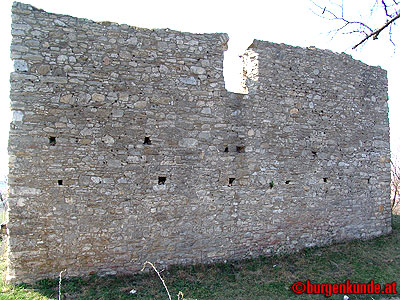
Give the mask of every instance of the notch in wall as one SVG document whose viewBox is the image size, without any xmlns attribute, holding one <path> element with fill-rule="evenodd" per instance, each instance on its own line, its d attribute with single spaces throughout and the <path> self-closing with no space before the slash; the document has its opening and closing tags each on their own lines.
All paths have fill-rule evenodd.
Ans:
<svg viewBox="0 0 400 300">
<path fill-rule="evenodd" d="M 144 140 L 143 144 L 146 145 L 151 145 L 152 143 L 150 137 L 145 137 Z"/>
<path fill-rule="evenodd" d="M 158 179 L 158 184 L 161 185 L 165 185 L 166 179 L 168 179 L 164 176 L 159 176 Z"/>
<path fill-rule="evenodd" d="M 254 38 L 246 34 L 246 36 L 230 34 L 228 44 L 229 45 L 227 50 L 224 54 L 223 72 L 225 83 L 225 88 L 231 92 L 241 94 L 248 94 L 247 79 L 254 81 L 258 80 L 258 54 L 251 49 L 254 42 Z"/>
<path fill-rule="evenodd" d="M 239 153 L 244 153 L 245 151 L 245 146 L 236 146 L 236 152 Z"/>
<path fill-rule="evenodd" d="M 49 145 L 51 146 L 55 146 L 56 144 L 56 137 L 50 136 L 49 139 Z"/>
<path fill-rule="evenodd" d="M 233 178 L 229 178 L 228 181 L 228 186 L 232 186 L 235 180 L 235 178 L 231 177 Z"/>
<path fill-rule="evenodd" d="M 63 184 L 63 180 L 58 180 L 57 182 L 59 186 L 62 186 Z"/>
</svg>

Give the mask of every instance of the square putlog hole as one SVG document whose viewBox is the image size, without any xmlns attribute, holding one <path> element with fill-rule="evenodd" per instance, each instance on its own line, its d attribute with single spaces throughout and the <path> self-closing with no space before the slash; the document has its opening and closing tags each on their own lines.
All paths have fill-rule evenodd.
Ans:
<svg viewBox="0 0 400 300">
<path fill-rule="evenodd" d="M 166 181 L 166 177 L 162 176 L 159 176 L 158 179 L 158 184 L 160 185 L 164 185 Z"/>
<path fill-rule="evenodd" d="M 244 153 L 245 151 L 245 146 L 236 146 L 236 149 L 237 153 Z"/>
<path fill-rule="evenodd" d="M 55 146 L 56 144 L 56 137 L 51 137 L 53 136 L 49 137 L 49 145 L 51 146 Z"/>
<path fill-rule="evenodd" d="M 151 145 L 151 142 L 150 137 L 145 137 L 144 139 L 144 143 L 143 144 L 147 145 Z"/>
</svg>

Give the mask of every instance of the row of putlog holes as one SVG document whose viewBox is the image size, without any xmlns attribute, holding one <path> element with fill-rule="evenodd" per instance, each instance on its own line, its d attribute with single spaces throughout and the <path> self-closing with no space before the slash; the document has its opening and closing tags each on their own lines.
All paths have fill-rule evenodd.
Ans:
<svg viewBox="0 0 400 300">
<path fill-rule="evenodd" d="M 161 185 L 165 185 L 166 179 L 168 179 L 164 176 L 159 176 L 158 179 L 158 184 Z M 49 139 L 49 145 L 51 146 L 55 146 L 56 144 L 56 137 L 50 136 Z M 236 146 L 236 152 L 239 153 L 244 153 L 245 151 L 245 146 Z M 147 145 L 151 145 L 152 143 L 150 137 L 145 137 L 144 140 L 143 144 Z M 228 186 L 233 186 L 233 184 L 236 179 L 237 178 L 231 177 L 229 178 L 228 179 Z M 269 183 L 269 187 L 271 190 L 274 186 L 274 182 L 272 181 L 270 182 Z M 63 184 L 63 180 L 58 180 L 57 182 L 61 187 Z M 328 178 L 324 177 L 323 179 L 324 183 L 328 183 Z M 224 150 L 224 152 L 229 152 L 229 149 L 227 145 Z M 285 180 L 285 184 L 289 184 L 291 180 L 287 180 L 286 182 Z"/>
</svg>

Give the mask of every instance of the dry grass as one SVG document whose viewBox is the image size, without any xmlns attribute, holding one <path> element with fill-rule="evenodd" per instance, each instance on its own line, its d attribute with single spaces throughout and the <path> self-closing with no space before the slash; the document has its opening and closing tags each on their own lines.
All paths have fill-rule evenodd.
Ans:
<svg viewBox="0 0 400 300">
<path fill-rule="evenodd" d="M 209 265 L 181 266 L 172 267 L 168 270 L 158 273 L 165 281 L 172 299 L 177 299 L 180 290 L 186 297 L 201 300 L 280 299 L 321 299 L 326 297 L 319 295 L 296 295 L 291 290 L 291 286 L 294 282 L 310 280 L 315 283 L 342 283 L 346 280 L 356 283 L 366 283 L 371 280 L 383 284 L 400 280 L 400 216 L 394 216 L 394 232 L 390 235 L 367 241 L 356 241 L 319 248 L 306 249 L 298 253 L 271 257 L 261 257 L 253 259 Z M 113 299 L 168 299 L 167 293 L 156 272 L 126 276 L 113 276 L 105 277 L 93 276 L 82 278 L 62 279 L 62 299 L 108 300 Z M 42 280 L 32 285 L 23 285 L 13 286 L 2 284 L 1 289 L 0 300 L 13 300 L 17 299 L 26 300 L 41 300 L 58 299 L 58 280 Z M 349 295 L 351 300 L 362 299 L 380 299 L 381 295 Z M 334 295 L 328 299 L 343 299 L 343 295 Z M 133 294 L 129 293 L 132 289 L 137 291 Z M 4 261 L 0 266 L 4 271 Z"/>
</svg>

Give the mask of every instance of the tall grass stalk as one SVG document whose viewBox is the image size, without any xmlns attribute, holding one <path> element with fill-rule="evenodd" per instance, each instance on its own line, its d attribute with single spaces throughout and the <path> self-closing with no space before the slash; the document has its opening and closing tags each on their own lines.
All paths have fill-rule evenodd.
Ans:
<svg viewBox="0 0 400 300">
<path fill-rule="evenodd" d="M 161 276 L 160 273 L 152 263 L 148 261 L 147 260 L 144 264 L 142 269 L 140 270 L 143 271 L 144 271 L 145 268 L 148 263 L 154 270 L 157 274 L 163 285 L 168 295 L 169 300 L 171 300 L 171 297 L 167 286 L 165 282 Z"/>
<path fill-rule="evenodd" d="M 61 300 L 61 287 L 62 277 L 62 273 L 66 271 L 67 270 L 64 270 L 60 272 L 59 275 L 59 283 L 58 290 L 59 294 L 58 296 L 58 300 Z"/>
</svg>

